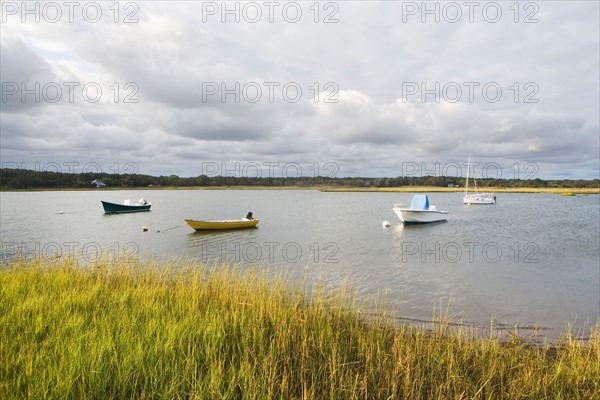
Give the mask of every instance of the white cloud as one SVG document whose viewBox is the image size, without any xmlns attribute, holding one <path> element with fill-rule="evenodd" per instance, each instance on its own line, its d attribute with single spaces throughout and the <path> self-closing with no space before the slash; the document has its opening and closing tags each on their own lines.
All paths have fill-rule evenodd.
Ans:
<svg viewBox="0 0 600 400">
<path fill-rule="evenodd" d="M 462 7 L 462 18 L 456 23 L 445 21 L 454 14 L 444 13 L 442 4 L 439 24 L 429 15 L 406 13 L 406 2 L 321 2 L 316 16 L 313 3 L 281 3 L 268 22 L 268 8 L 260 2 L 262 18 L 254 24 L 247 3 L 227 3 L 240 9 L 240 22 L 235 24 L 233 14 L 207 14 L 207 3 L 221 7 L 222 2 L 136 2 L 127 10 L 122 2 L 117 24 L 111 3 L 102 3 L 102 19 L 90 24 L 77 9 L 71 24 L 63 7 L 63 18 L 58 23 L 21 21 L 21 15 L 2 15 L 2 161 L 14 163 L 57 162 L 137 162 L 142 173 L 194 175 L 202 161 L 335 162 L 341 166 L 338 176 L 400 176 L 403 162 L 463 162 L 468 155 L 509 167 L 516 162 L 539 163 L 541 178 L 579 177 L 597 179 L 599 158 L 598 3 L 536 3 L 539 10 L 520 8 L 518 24 L 511 3 L 500 3 L 503 17 L 496 23 L 487 22 L 479 8 L 469 23 L 467 6 Z M 57 103 L 48 102 L 43 91 L 48 83 L 59 84 L 64 91 Z M 41 101 L 33 101 L 34 95 L 9 94 L 24 82 L 29 91 L 39 82 Z M 84 85 L 91 83 L 102 89 L 101 99 L 93 103 L 85 99 Z M 303 11 L 297 23 L 285 21 L 294 16 L 295 4 Z M 77 82 L 71 100 L 64 82 Z M 522 23 L 526 16 L 538 18 L 538 23 Z M 262 90 L 259 101 L 254 102 L 256 85 Z M 126 16 L 136 18 L 138 23 L 122 23 Z M 322 23 L 327 16 L 338 19 L 338 23 Z M 287 16 L 281 12 L 289 4 Z"/>
</svg>

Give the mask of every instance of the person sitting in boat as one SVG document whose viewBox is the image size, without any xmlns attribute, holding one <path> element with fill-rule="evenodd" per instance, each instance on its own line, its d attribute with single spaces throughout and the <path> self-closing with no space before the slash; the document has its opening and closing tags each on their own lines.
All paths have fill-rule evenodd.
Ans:
<svg viewBox="0 0 600 400">
<path fill-rule="evenodd" d="M 246 219 L 251 220 L 255 219 L 253 218 L 253 214 L 252 212 L 248 212 L 246 216 Z"/>
</svg>

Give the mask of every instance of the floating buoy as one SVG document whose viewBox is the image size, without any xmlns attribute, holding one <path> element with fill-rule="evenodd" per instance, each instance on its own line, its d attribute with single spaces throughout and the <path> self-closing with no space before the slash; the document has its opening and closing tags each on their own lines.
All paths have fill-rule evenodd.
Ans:
<svg viewBox="0 0 600 400">
<path fill-rule="evenodd" d="M 62 210 L 57 213 L 58 214 L 63 214 L 64 212 Z"/>
<path fill-rule="evenodd" d="M 387 221 L 383 221 L 382 225 L 385 229 L 386 228 L 391 226 L 390 222 L 386 220 Z"/>
<path fill-rule="evenodd" d="M 142 229 L 144 232 L 148 231 L 148 230 L 147 226 L 143 226 Z"/>
</svg>

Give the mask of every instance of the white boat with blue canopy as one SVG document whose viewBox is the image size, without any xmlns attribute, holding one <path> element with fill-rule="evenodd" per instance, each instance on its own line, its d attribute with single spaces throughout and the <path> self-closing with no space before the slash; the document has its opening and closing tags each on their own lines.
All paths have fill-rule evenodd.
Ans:
<svg viewBox="0 0 600 400">
<path fill-rule="evenodd" d="M 394 205 L 393 211 L 399 218 L 403 224 L 418 224 L 438 222 L 446 220 L 446 215 L 448 211 L 437 210 L 435 206 L 429 204 L 429 200 L 427 195 L 414 195 L 411 204 L 410 208 L 404 208 L 399 204 Z"/>
</svg>

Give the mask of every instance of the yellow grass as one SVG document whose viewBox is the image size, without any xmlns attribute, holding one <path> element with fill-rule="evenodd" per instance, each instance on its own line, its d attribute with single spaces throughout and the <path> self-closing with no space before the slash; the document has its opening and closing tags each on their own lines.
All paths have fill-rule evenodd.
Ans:
<svg viewBox="0 0 600 400">
<path fill-rule="evenodd" d="M 456 188 L 429 186 L 405 186 L 401 187 L 371 187 L 365 188 L 343 187 L 336 187 L 318 188 L 323 192 L 407 192 L 411 193 L 434 192 L 464 192 L 464 188 Z M 529 188 L 525 187 L 515 188 L 506 188 L 486 187 L 479 190 L 482 192 L 505 193 L 537 193 L 562 194 L 566 192 L 574 194 L 600 194 L 600 188 Z"/>
<path fill-rule="evenodd" d="M 104 261 L 83 267 L 68 259 L 49 264 L 34 260 L 18 261 L 0 268 L 0 399 L 13 399 L 273 399 L 600 399 L 600 328 L 593 329 L 589 341 L 581 341 L 568 332 L 557 346 L 534 348 L 515 337 L 508 344 L 493 336 L 480 337 L 465 329 L 450 326 L 442 315 L 432 331 L 398 324 L 382 310 L 369 310 L 370 318 L 354 297 L 342 291 L 329 295 L 319 288 L 312 288 L 310 299 L 305 288 L 295 287 L 282 277 L 274 278 L 256 269 L 244 271 L 219 265 L 214 267 L 178 262 L 156 264 L 149 262 Z"/>
</svg>

